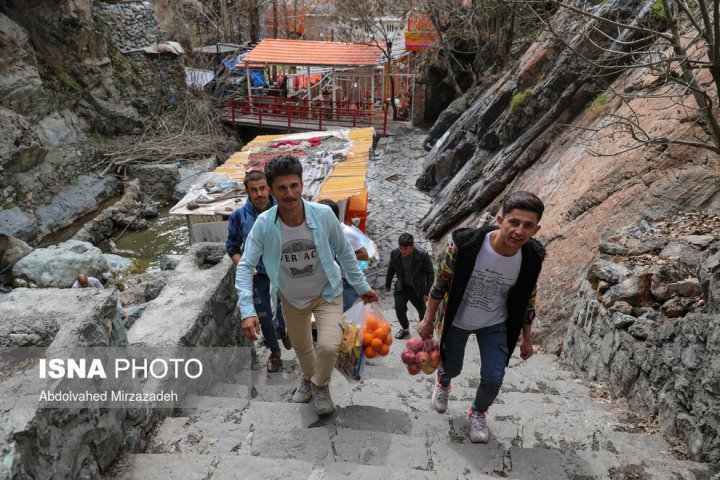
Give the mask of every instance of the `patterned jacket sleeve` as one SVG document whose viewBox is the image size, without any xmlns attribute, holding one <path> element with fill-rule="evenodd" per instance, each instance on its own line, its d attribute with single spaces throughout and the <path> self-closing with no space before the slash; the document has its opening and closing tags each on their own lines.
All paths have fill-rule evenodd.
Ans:
<svg viewBox="0 0 720 480">
<path fill-rule="evenodd" d="M 445 249 L 443 253 L 438 256 L 437 267 L 435 270 L 434 280 L 429 296 L 438 300 L 442 299 L 448 291 L 454 273 L 457 248 L 451 241 L 450 243 Z"/>
<path fill-rule="evenodd" d="M 536 300 L 537 290 L 538 289 L 534 288 L 531 294 L 529 302 L 526 311 L 525 317 L 524 324 L 532 324 L 536 316 L 535 311 L 535 306 Z"/>
</svg>

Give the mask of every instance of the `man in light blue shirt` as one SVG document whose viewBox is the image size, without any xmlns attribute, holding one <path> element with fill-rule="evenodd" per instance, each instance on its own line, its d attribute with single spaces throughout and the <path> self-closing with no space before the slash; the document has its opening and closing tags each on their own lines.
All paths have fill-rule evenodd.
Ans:
<svg viewBox="0 0 720 480">
<path fill-rule="evenodd" d="M 329 207 L 302 200 L 302 166 L 295 156 L 283 155 L 269 161 L 265 168 L 268 185 L 278 204 L 258 216 L 246 241 L 244 253 L 237 268 L 236 286 L 244 336 L 255 340 L 261 328 L 254 308 L 252 290 L 252 272 L 262 257 L 271 285 L 271 296 L 278 292 L 281 300 L 288 334 L 299 361 L 302 380 L 293 397 L 294 402 L 306 403 L 313 399 L 316 412 L 320 415 L 330 414 L 335 410 L 328 390 L 342 332 L 338 326 L 342 317 L 342 294 L 343 288 L 340 267 L 344 270 L 348 283 L 352 285 L 365 303 L 377 301 L 378 297 L 368 284 L 339 222 Z M 312 348 L 311 316 L 315 317 L 317 332 L 317 352 Z"/>
</svg>

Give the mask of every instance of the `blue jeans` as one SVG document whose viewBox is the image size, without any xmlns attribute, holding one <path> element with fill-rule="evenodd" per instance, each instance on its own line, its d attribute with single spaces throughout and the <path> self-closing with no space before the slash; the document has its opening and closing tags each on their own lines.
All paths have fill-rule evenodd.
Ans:
<svg viewBox="0 0 720 480">
<path fill-rule="evenodd" d="M 474 411 L 485 412 L 494 401 L 498 394 L 503 381 L 508 351 L 507 340 L 507 327 L 505 321 L 503 323 L 471 331 L 451 326 L 441 347 L 443 359 L 443 363 L 438 375 L 439 382 L 444 385 L 448 385 L 451 379 L 459 375 L 462 369 L 465 349 L 469 335 L 474 333 L 477 341 L 481 356 L 480 381 L 472 407 Z"/>
<path fill-rule="evenodd" d="M 256 274 L 253 278 L 253 288 L 254 306 L 261 326 L 261 330 L 266 342 L 272 353 L 276 353 L 280 352 L 275 323 L 274 324 L 270 296 L 270 283 L 267 275 L 261 274 Z M 277 317 L 279 329 L 285 330 L 285 324 L 279 300 L 277 301 Z"/>
<path fill-rule="evenodd" d="M 347 311 L 355 302 L 359 297 L 359 296 L 353 287 L 348 283 L 346 279 L 343 279 L 343 290 L 342 294 L 343 298 L 343 312 Z"/>
</svg>

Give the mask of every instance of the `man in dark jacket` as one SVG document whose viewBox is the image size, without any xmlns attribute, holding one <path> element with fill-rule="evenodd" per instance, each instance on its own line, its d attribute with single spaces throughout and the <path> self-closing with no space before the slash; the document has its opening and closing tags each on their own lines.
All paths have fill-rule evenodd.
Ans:
<svg viewBox="0 0 720 480">
<path fill-rule="evenodd" d="M 265 174 L 260 171 L 252 171 L 247 173 L 243 182 L 248 196 L 243 206 L 233 212 L 229 219 L 226 246 L 226 250 L 236 266 L 241 259 L 244 243 L 258 216 L 276 203 L 270 192 Z M 278 324 L 277 331 L 273 321 L 273 315 L 270 296 L 270 283 L 261 260 L 256 269 L 256 273 L 253 278 L 253 291 L 255 304 L 265 341 L 271 353 L 267 363 L 267 369 L 270 373 L 279 371 L 281 364 L 281 352 L 278 341 L 278 336 L 287 350 L 293 347 L 287 335 L 283 315 L 278 303 L 277 316 Z"/>
<path fill-rule="evenodd" d="M 474 443 L 487 443 L 489 435 L 485 414 L 497 396 L 502 384 L 506 367 L 522 331 L 519 356 L 524 360 L 533 354 L 531 335 L 535 289 L 546 251 L 532 236 L 538 232 L 544 208 L 542 201 L 532 193 L 520 191 L 507 196 L 502 203 L 502 214 L 497 217 L 499 227 L 465 228 L 453 231 L 451 243 L 441 257 L 428 303 L 427 313 L 416 329 L 424 339 L 432 336 L 433 324 L 440 335 L 440 350 L 442 362 L 432 396 L 432 405 L 437 412 L 444 413 L 447 409 L 451 379 L 459 375 L 462 369 L 465 347 L 470 334 L 475 334 L 481 357 L 480 384 L 469 412 L 470 438 Z"/>
<path fill-rule="evenodd" d="M 409 335 L 409 321 L 407 317 L 407 304 L 409 300 L 417 310 L 420 318 L 424 317 L 430 288 L 433 282 L 434 274 L 432 260 L 429 254 L 420 248 L 414 246 L 414 237 L 408 233 L 403 233 L 399 238 L 399 248 L 392 250 L 386 276 L 385 291 L 389 293 L 393 277 L 397 275 L 394 294 L 396 315 L 402 328 L 396 333 L 395 338 L 402 339 Z"/>
</svg>

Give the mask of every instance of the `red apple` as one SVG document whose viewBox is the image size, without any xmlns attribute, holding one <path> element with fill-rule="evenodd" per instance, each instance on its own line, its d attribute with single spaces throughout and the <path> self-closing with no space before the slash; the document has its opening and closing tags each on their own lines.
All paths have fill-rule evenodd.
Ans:
<svg viewBox="0 0 720 480">
<path fill-rule="evenodd" d="M 413 337 L 406 341 L 406 348 L 411 350 L 415 352 L 417 352 L 421 350 L 423 346 L 423 342 L 421 338 L 419 337 Z"/>
<path fill-rule="evenodd" d="M 436 368 L 429 363 L 421 366 L 421 370 L 426 374 L 431 374 L 435 372 Z"/>
<path fill-rule="evenodd" d="M 441 361 L 440 351 L 435 350 L 430 353 L 430 364 L 434 367 L 438 367 Z"/>
<path fill-rule="evenodd" d="M 406 366 L 408 371 L 411 375 L 416 375 L 420 372 L 421 368 L 418 364 L 410 364 Z"/>
<path fill-rule="evenodd" d="M 408 365 L 412 363 L 415 363 L 415 353 L 408 349 L 406 349 L 402 351 L 401 355 L 401 359 L 404 364 Z"/>
<path fill-rule="evenodd" d="M 421 351 L 417 353 L 416 352 L 415 357 L 416 361 L 421 365 L 428 365 L 430 362 L 430 356 L 427 352 Z"/>
</svg>

